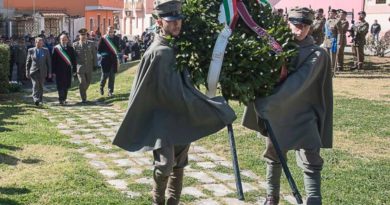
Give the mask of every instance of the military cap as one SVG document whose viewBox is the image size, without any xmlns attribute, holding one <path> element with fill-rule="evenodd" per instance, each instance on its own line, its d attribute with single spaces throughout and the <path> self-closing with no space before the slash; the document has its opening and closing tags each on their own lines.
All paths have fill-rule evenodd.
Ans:
<svg viewBox="0 0 390 205">
<path fill-rule="evenodd" d="M 83 28 L 79 30 L 78 33 L 82 34 L 86 34 L 87 33 L 87 29 L 85 28 Z"/>
<path fill-rule="evenodd" d="M 159 18 L 163 19 L 167 21 L 173 21 L 181 19 L 185 18 L 184 17 L 181 13 L 181 7 L 182 3 L 181 0 L 155 0 L 154 3 L 154 14 L 155 18 Z"/>
<path fill-rule="evenodd" d="M 296 24 L 305 24 L 310 25 L 313 23 L 314 15 L 314 11 L 306 7 L 294 7 L 296 8 L 292 8 L 288 13 L 288 19 L 291 23 Z"/>
<path fill-rule="evenodd" d="M 335 9 L 331 9 L 330 12 L 333 13 L 337 13 L 337 10 Z"/>
<path fill-rule="evenodd" d="M 364 11 L 360 11 L 358 14 L 360 15 L 361 14 L 365 16 L 366 16 L 366 12 Z"/>
</svg>

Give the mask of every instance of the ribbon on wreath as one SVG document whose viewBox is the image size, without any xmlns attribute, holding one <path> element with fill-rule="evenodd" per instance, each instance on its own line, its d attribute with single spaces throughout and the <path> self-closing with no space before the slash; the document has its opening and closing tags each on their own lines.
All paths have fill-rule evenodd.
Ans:
<svg viewBox="0 0 390 205">
<path fill-rule="evenodd" d="M 262 28 L 253 20 L 248 11 L 244 3 L 240 0 L 223 0 L 223 1 L 220 7 L 220 11 L 218 19 L 221 24 L 225 24 L 225 26 L 219 35 L 215 44 L 213 51 L 211 63 L 210 63 L 207 81 L 208 86 L 208 90 L 205 94 L 209 97 L 213 97 L 216 95 L 217 87 L 218 82 L 225 52 L 228 41 L 237 23 L 238 18 L 241 17 L 247 25 L 249 27 L 260 37 L 267 38 L 270 46 L 275 54 L 282 52 L 282 48 L 279 43 Z M 268 0 L 258 0 L 258 3 L 267 6 L 271 6 L 278 2 L 278 0 L 274 0 L 272 5 Z M 283 66 L 281 72 L 280 79 L 281 81 L 285 79 L 287 75 L 287 70 L 285 66 Z"/>
</svg>

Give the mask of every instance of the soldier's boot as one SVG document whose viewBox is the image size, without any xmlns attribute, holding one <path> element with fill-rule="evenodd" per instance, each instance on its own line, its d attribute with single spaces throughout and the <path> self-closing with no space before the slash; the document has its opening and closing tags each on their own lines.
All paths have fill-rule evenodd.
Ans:
<svg viewBox="0 0 390 205">
<path fill-rule="evenodd" d="M 155 169 L 153 174 L 154 182 L 152 191 L 152 195 L 153 205 L 165 205 L 165 191 L 166 189 L 169 176 L 164 176 L 161 172 L 156 169 Z"/>
<path fill-rule="evenodd" d="M 322 205 L 321 186 L 321 176 L 320 172 L 316 172 L 312 173 L 305 172 L 304 175 L 304 181 L 307 198 L 306 204 L 309 205 Z"/>
<path fill-rule="evenodd" d="M 168 194 L 167 205 L 178 205 L 180 201 L 181 191 L 182 191 L 183 181 L 184 170 L 183 168 L 179 168 L 177 169 L 173 169 L 173 173 L 172 174 L 169 178 L 168 185 Z"/>
<path fill-rule="evenodd" d="M 266 197 L 266 202 L 265 200 L 264 205 L 278 205 L 279 203 L 279 199 L 280 201 L 279 197 L 274 196 L 270 195 Z"/>
</svg>

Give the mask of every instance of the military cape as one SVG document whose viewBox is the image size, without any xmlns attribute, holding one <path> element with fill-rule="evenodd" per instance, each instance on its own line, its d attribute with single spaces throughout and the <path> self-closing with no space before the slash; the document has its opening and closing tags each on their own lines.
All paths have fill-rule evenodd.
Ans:
<svg viewBox="0 0 390 205">
<path fill-rule="evenodd" d="M 257 98 L 253 103 L 248 105 L 245 111 L 243 119 L 243 125 L 248 128 L 264 133 L 262 128 L 257 125 L 258 117 L 268 120 L 279 144 L 282 150 L 299 149 L 332 148 L 332 128 L 333 100 L 332 81 L 330 65 L 330 59 L 325 50 L 315 45 L 311 36 L 310 36 L 298 43 L 299 47 L 298 56 L 295 61 L 295 69 L 280 86 L 277 87 L 272 95 L 262 98 Z"/>
<path fill-rule="evenodd" d="M 154 150 L 169 145 L 183 145 L 187 144 L 218 131 L 227 125 L 232 123 L 236 118 L 234 111 L 229 106 L 223 97 L 209 98 L 192 86 L 188 72 L 179 72 L 176 68 L 176 61 L 174 49 L 169 44 L 167 40 L 157 34 L 155 40 L 145 53 L 139 65 L 135 79 L 130 94 L 128 110 L 112 143 L 128 151 L 141 151 Z"/>
</svg>

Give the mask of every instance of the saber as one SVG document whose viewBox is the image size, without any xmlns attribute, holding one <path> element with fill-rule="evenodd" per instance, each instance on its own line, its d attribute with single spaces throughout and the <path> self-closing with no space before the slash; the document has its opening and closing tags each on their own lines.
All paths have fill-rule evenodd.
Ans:
<svg viewBox="0 0 390 205">
<path fill-rule="evenodd" d="M 303 204 L 302 197 L 300 194 L 295 182 L 287 165 L 287 163 L 283 156 L 282 152 L 276 139 L 270 124 L 268 121 L 268 120 L 263 119 L 259 119 L 258 122 L 259 123 L 263 121 L 265 124 L 267 130 L 268 136 L 272 143 L 274 147 L 282 166 L 282 167 L 287 179 L 293 194 L 298 204 Z"/>
<path fill-rule="evenodd" d="M 236 186 L 238 198 L 240 200 L 245 200 L 244 197 L 244 195 L 242 185 L 240 174 L 240 169 L 239 167 L 237 154 L 236 150 L 236 146 L 234 137 L 233 128 L 231 124 L 230 124 L 228 125 L 227 126 L 229 139 L 233 165 L 235 177 Z"/>
<path fill-rule="evenodd" d="M 228 43 L 228 40 L 233 31 L 226 25 L 219 35 L 214 47 L 212 58 L 210 65 L 207 81 L 208 83 L 208 89 L 206 94 L 209 98 L 216 96 L 217 87 L 217 83 L 218 83 L 224 55 L 224 52 Z M 233 128 L 231 123 L 227 125 L 230 147 L 232 156 L 232 160 L 235 178 L 237 194 L 239 200 L 244 200 L 244 197 L 242 185 L 238 160 L 235 142 Z"/>
</svg>

